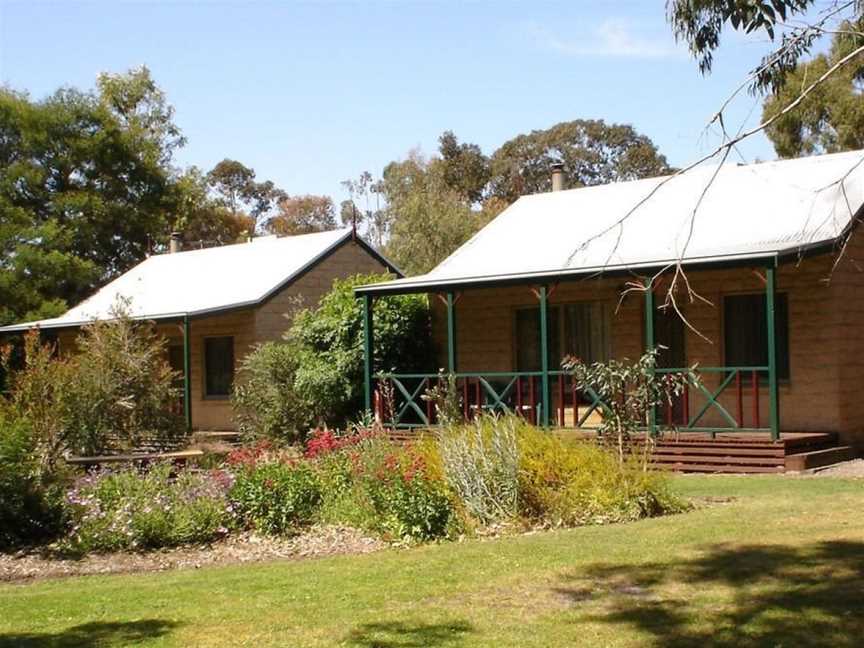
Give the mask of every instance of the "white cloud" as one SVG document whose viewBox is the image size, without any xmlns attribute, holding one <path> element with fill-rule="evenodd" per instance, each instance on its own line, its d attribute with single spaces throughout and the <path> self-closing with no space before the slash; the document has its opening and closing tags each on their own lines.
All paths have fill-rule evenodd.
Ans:
<svg viewBox="0 0 864 648">
<path fill-rule="evenodd" d="M 631 27 L 626 21 L 619 19 L 608 19 L 591 29 L 590 36 L 565 39 L 535 23 L 528 24 L 529 33 L 539 46 L 568 56 L 609 57 L 649 59 L 679 57 L 687 53 L 676 45 L 671 35 L 666 38 L 648 39 L 634 33 Z"/>
</svg>

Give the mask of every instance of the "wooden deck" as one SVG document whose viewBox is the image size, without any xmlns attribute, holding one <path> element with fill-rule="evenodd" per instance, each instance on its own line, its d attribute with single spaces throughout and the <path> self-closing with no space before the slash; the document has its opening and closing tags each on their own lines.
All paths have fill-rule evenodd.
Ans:
<svg viewBox="0 0 864 648">
<path fill-rule="evenodd" d="M 719 433 L 713 438 L 706 434 L 681 432 L 663 435 L 659 437 L 652 453 L 652 465 L 659 469 L 680 472 L 719 473 L 779 473 L 812 469 L 853 458 L 855 454 L 853 448 L 838 445 L 836 434 L 828 432 L 782 432 L 778 441 L 772 441 L 767 434 L 742 432 L 738 433 Z M 563 435 L 587 440 L 596 438 L 596 434 L 590 431 L 567 432 Z M 644 443 L 644 436 L 640 435 L 633 441 L 639 444 Z"/>
</svg>

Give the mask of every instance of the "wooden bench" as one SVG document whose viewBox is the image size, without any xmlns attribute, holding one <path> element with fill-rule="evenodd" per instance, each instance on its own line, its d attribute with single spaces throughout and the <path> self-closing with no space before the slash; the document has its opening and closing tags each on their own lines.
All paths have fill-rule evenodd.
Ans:
<svg viewBox="0 0 864 648">
<path fill-rule="evenodd" d="M 189 460 L 204 456 L 204 451 L 199 449 L 188 449 L 179 451 L 144 453 L 131 453 L 127 454 L 74 457 L 69 457 L 65 460 L 68 464 L 89 467 L 94 467 L 106 464 L 131 463 L 147 464 L 157 461 L 171 461 L 178 464 L 184 464 Z"/>
</svg>

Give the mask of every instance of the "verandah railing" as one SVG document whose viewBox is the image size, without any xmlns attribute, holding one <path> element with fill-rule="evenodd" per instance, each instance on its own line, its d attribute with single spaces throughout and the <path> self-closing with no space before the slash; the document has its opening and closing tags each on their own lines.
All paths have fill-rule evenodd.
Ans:
<svg viewBox="0 0 864 648">
<path fill-rule="evenodd" d="M 436 401 L 425 396 L 436 386 L 442 391 L 452 379 L 463 421 L 473 420 L 479 413 L 516 414 L 531 423 L 583 429 L 597 428 L 609 409 L 610 399 L 623 396 L 602 394 L 599 390 L 578 387 L 568 371 L 549 371 L 549 417 L 544 416 L 542 392 L 543 372 L 498 372 L 439 374 L 416 374 L 382 373 L 375 376 L 374 407 L 376 416 L 386 425 L 396 428 L 419 428 L 437 425 L 441 421 Z M 647 420 L 645 429 L 652 432 L 665 429 L 713 434 L 720 432 L 772 432 L 762 415 L 760 399 L 761 379 L 768 367 L 750 367 L 656 368 L 655 374 L 685 373 L 688 377 L 687 386 L 679 396 L 657 409 L 654 428 Z M 709 383 L 703 379 L 710 375 L 717 377 Z"/>
</svg>

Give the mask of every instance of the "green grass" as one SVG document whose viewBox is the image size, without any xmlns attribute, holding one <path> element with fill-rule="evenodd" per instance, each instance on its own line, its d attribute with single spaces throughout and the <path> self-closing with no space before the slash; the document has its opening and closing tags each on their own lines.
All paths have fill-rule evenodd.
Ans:
<svg viewBox="0 0 864 648">
<path fill-rule="evenodd" d="M 682 515 L 633 523 L 428 546 L 360 556 L 149 574 L 77 578 L 0 587 L 0 646 L 305 646 L 415 647 L 428 646 L 661 646 L 665 647 L 860 646 L 864 640 L 864 481 L 770 477 L 680 477 L 674 481 L 678 491 L 692 498 L 730 498 Z"/>
</svg>

